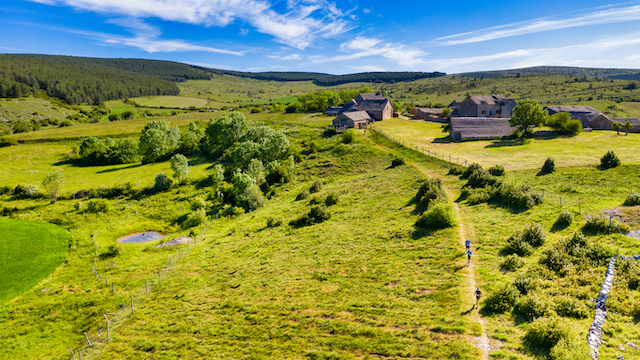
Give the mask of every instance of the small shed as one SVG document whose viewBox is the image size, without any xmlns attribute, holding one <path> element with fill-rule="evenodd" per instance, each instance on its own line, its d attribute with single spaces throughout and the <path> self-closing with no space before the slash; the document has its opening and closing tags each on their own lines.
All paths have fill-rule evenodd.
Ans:
<svg viewBox="0 0 640 360">
<path fill-rule="evenodd" d="M 442 117 L 443 109 L 441 108 L 418 108 L 416 109 L 415 110 L 415 118 L 418 119 L 425 119 L 440 118 Z"/>
<path fill-rule="evenodd" d="M 451 136 L 455 140 L 460 140 L 464 141 L 471 140 L 492 139 L 496 139 L 511 135 L 517 129 L 511 126 L 508 119 L 500 118 L 461 117 L 456 117 L 450 119 Z"/>
<path fill-rule="evenodd" d="M 360 127 L 368 124 L 373 121 L 373 120 L 367 111 L 355 111 L 349 112 L 342 113 L 336 117 L 333 121 L 333 125 L 336 129 L 341 128 L 349 128 Z"/>
</svg>

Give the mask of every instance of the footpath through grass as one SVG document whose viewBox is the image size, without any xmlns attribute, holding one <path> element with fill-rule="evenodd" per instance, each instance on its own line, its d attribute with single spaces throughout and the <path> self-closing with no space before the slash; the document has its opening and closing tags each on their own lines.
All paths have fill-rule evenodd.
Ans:
<svg viewBox="0 0 640 360">
<path fill-rule="evenodd" d="M 53 224 L 14 220 L 0 217 L 0 270 L 0 304 L 21 294 L 48 277 L 53 271 L 61 265 L 67 254 L 69 242 L 69 235 L 67 231 Z"/>
</svg>

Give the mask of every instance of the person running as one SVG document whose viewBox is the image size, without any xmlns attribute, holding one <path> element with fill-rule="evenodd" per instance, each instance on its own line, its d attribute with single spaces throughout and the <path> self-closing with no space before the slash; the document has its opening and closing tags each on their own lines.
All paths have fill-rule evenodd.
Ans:
<svg viewBox="0 0 640 360">
<path fill-rule="evenodd" d="M 472 254 L 471 250 L 469 249 L 467 249 L 467 251 L 468 265 L 469 265 Z"/>
<path fill-rule="evenodd" d="M 470 250 L 471 244 L 471 243 L 470 239 L 467 238 L 465 242 L 466 250 Z"/>
<path fill-rule="evenodd" d="M 482 295 L 481 289 L 477 288 L 474 294 L 475 296 L 476 301 L 475 306 L 477 309 L 479 306 L 479 301 Z"/>
</svg>

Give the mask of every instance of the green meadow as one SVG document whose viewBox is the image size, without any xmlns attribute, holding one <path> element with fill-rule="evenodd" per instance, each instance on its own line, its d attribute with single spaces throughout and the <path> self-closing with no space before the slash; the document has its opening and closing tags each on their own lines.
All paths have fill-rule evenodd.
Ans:
<svg viewBox="0 0 640 360">
<path fill-rule="evenodd" d="M 0 217 L 0 262 L 2 270 L 0 274 L 0 303 L 3 303 L 23 293 L 51 275 L 63 262 L 66 257 L 68 249 L 69 235 L 64 229 L 52 224 L 27 221 L 20 221 Z"/>
</svg>

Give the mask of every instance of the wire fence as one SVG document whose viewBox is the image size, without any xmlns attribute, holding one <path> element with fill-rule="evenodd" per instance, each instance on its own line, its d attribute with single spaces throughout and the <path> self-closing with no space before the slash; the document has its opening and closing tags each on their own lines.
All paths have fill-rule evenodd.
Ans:
<svg viewBox="0 0 640 360">
<path fill-rule="evenodd" d="M 204 234 L 209 230 L 209 226 L 213 224 L 215 219 L 211 219 L 211 222 L 204 223 L 197 228 L 199 233 L 191 241 L 175 246 L 175 250 L 167 254 L 167 259 L 160 264 L 153 275 L 143 280 L 137 280 L 137 287 L 133 292 L 125 290 L 131 286 L 131 282 L 109 282 L 108 278 L 100 273 L 98 267 L 98 246 L 96 238 L 101 231 L 93 231 L 92 238 L 95 249 L 95 255 L 91 271 L 100 285 L 106 286 L 111 296 L 119 300 L 119 306 L 108 313 L 100 314 L 96 321 L 95 331 L 90 329 L 83 332 L 85 343 L 78 348 L 69 348 L 68 359 L 77 360 L 97 358 L 108 343 L 110 343 L 115 332 L 134 315 L 136 311 L 172 272 L 175 266 L 179 265 L 192 249 L 204 241 Z M 107 230 L 118 227 L 127 220 L 108 226 Z"/>
<path fill-rule="evenodd" d="M 367 128 L 382 135 L 389 140 L 397 144 L 419 152 L 428 156 L 444 161 L 456 164 L 462 166 L 466 166 L 470 164 L 467 160 L 461 158 L 444 152 L 439 152 L 420 146 L 415 145 L 405 140 L 396 137 L 382 130 L 376 128 L 372 126 L 370 126 Z"/>
</svg>

